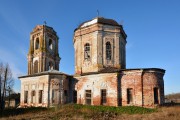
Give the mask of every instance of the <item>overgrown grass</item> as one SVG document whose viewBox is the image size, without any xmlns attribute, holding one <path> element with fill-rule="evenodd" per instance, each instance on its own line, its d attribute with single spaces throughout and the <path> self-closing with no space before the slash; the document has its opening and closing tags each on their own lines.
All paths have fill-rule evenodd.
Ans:
<svg viewBox="0 0 180 120">
<path fill-rule="evenodd" d="M 75 114 L 81 116 L 83 117 L 81 118 L 87 118 L 87 119 L 91 118 L 95 119 L 100 118 L 106 119 L 115 118 L 119 115 L 124 114 L 146 114 L 150 113 L 155 112 L 158 110 L 156 109 L 145 108 L 134 106 L 128 106 L 118 107 L 102 106 L 95 106 L 85 105 L 71 104 L 69 104 L 61 107 L 65 110 L 70 113 L 73 113 L 69 115 Z M 62 113 L 65 114 L 67 113 Z"/>
<path fill-rule="evenodd" d="M 4 109 L 3 112 L 1 109 L 0 112 L 0 117 L 15 116 L 16 115 L 28 113 L 36 113 L 40 111 L 47 111 L 48 109 L 47 108 L 39 107 L 31 107 L 27 108 L 19 108 L 15 109 L 17 108 Z"/>
<path fill-rule="evenodd" d="M 85 109 L 96 112 L 115 112 L 121 114 L 140 114 L 151 113 L 156 111 L 156 109 L 144 108 L 143 107 L 131 106 L 116 107 L 104 106 L 96 106 L 84 105 L 80 105 L 75 104 L 71 105 L 66 105 L 66 107 L 74 107 L 75 110 L 80 110 Z"/>
<path fill-rule="evenodd" d="M 139 107 L 133 106 L 119 107 L 101 106 L 80 105 L 79 105 L 77 104 L 68 104 L 60 106 L 51 108 L 34 107 L 30 108 L 29 108 L 7 109 L 1 112 L 1 114 L 0 116 L 3 117 L 15 116 L 22 115 L 23 118 L 25 114 L 26 115 L 31 118 L 36 120 L 38 115 L 38 118 L 50 119 L 54 119 L 54 120 L 62 118 L 73 118 L 75 119 L 80 117 L 83 119 L 87 119 L 94 118 L 92 119 L 103 118 L 107 119 L 111 118 L 115 118 L 119 115 L 124 114 L 146 114 L 150 113 L 155 112 L 158 110 L 156 109 L 152 109 Z M 20 119 L 22 119 L 21 117 Z"/>
</svg>

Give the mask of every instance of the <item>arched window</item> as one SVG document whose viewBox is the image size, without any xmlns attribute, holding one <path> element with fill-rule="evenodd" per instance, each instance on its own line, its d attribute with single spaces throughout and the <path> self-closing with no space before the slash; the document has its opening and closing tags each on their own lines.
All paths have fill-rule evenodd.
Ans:
<svg viewBox="0 0 180 120">
<path fill-rule="evenodd" d="M 53 63 L 51 62 L 49 62 L 48 70 L 49 68 L 49 70 L 53 70 Z"/>
<path fill-rule="evenodd" d="M 34 63 L 34 73 L 38 73 L 38 62 L 37 59 Z"/>
<path fill-rule="evenodd" d="M 39 49 L 39 38 L 37 38 L 35 44 L 35 50 Z"/>
<path fill-rule="evenodd" d="M 110 42 L 106 42 L 106 58 L 107 60 L 111 60 L 111 43 Z"/>
<path fill-rule="evenodd" d="M 88 43 L 86 43 L 84 47 L 84 59 L 86 60 L 90 60 L 90 44 Z"/>
<path fill-rule="evenodd" d="M 49 47 L 52 51 L 53 47 L 52 40 L 50 38 L 49 40 Z"/>
</svg>

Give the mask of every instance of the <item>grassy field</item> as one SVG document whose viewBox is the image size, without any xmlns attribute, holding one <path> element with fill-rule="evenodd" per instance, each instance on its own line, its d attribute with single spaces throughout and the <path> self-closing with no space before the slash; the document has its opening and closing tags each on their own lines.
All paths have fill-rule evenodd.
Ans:
<svg viewBox="0 0 180 120">
<path fill-rule="evenodd" d="M 162 120 L 180 120 L 180 106 L 162 107 L 154 109 L 150 109 L 132 106 L 126 107 L 116 107 L 96 106 L 79 105 L 73 104 L 68 104 L 59 107 L 49 108 L 50 109 L 44 108 L 30 108 L 10 109 L 4 110 L 3 112 L 1 111 L 0 119 L 3 120 L 9 119 L 10 120 L 20 120 L 53 120 L 66 119 L 64 120 L 71 119 L 91 119 L 98 120 L 96 119 L 102 120 L 100 119 L 107 120 L 112 119 L 133 120 L 137 120 L 141 119 L 146 120 L 155 120 L 159 119 Z"/>
</svg>

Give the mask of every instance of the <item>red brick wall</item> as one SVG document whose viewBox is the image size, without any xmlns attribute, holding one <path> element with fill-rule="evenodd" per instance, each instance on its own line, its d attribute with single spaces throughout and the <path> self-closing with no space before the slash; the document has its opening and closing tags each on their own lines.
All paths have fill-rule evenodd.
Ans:
<svg viewBox="0 0 180 120">
<path fill-rule="evenodd" d="M 154 89 L 155 87 L 158 88 L 158 92 L 159 96 L 158 95 L 159 103 L 159 104 L 163 104 L 164 102 L 164 87 L 163 74 L 158 72 L 145 72 L 143 75 L 143 92 L 144 98 L 143 96 L 144 100 L 144 106 L 154 106 Z"/>
<path fill-rule="evenodd" d="M 109 106 L 129 106 L 133 105 L 134 106 L 153 107 L 164 103 L 164 79 L 163 81 L 164 72 L 160 70 L 148 69 L 138 69 L 134 70 L 125 70 L 120 72 L 119 74 L 115 73 L 108 73 L 94 74 L 77 77 L 74 78 L 78 81 L 75 87 L 77 91 L 77 103 L 80 104 L 85 104 L 85 90 L 91 90 L 91 97 L 92 95 L 91 102 L 92 100 L 91 105 L 101 105 L 101 89 L 106 89 L 107 93 L 107 101 L 106 105 Z M 127 97 L 127 89 L 132 89 L 132 94 L 133 98 L 132 103 L 128 104 Z M 154 104 L 154 88 L 158 88 L 158 104 Z"/>
<path fill-rule="evenodd" d="M 91 105 L 101 105 L 101 89 L 106 89 L 107 95 L 106 93 L 107 99 L 107 101 L 105 105 L 110 106 L 118 106 L 118 101 L 117 97 L 118 93 L 117 88 L 117 73 L 103 73 L 105 74 L 100 74 L 88 75 L 79 77 L 75 77 L 78 81 L 75 88 L 76 88 L 77 92 L 77 103 L 80 104 L 85 104 L 85 90 L 91 90 L 91 95 L 92 97 L 91 102 L 92 100 Z"/>
<path fill-rule="evenodd" d="M 141 72 L 139 71 L 129 71 L 122 73 L 121 84 L 121 89 L 122 93 L 121 91 L 122 97 L 122 106 L 124 106 L 128 105 L 127 102 L 127 90 L 128 88 L 132 88 L 133 94 L 133 103 L 131 104 L 138 106 L 140 106 L 142 103 L 142 94 L 141 90 L 142 92 L 141 77 Z"/>
<path fill-rule="evenodd" d="M 153 107 L 157 105 L 155 104 L 154 103 L 154 89 L 155 87 L 158 88 L 158 98 L 159 102 L 158 105 L 164 103 L 164 86 L 163 75 L 165 74 L 159 71 L 147 70 L 131 70 L 127 71 L 128 70 L 124 71 L 120 74 L 121 84 L 121 88 L 122 106 L 126 106 L 131 105 L 149 107 Z M 127 104 L 127 90 L 128 88 L 132 88 L 133 92 L 133 103 L 131 104 Z"/>
</svg>

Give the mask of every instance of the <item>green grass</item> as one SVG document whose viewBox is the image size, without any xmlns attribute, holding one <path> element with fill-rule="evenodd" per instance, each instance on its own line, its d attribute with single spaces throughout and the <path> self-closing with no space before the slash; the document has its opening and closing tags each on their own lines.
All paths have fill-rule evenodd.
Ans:
<svg viewBox="0 0 180 120">
<path fill-rule="evenodd" d="M 114 118 L 119 115 L 124 114 L 146 114 L 150 113 L 155 112 L 158 110 L 156 109 L 152 109 L 139 107 L 133 106 L 119 107 L 101 106 L 80 105 L 76 104 L 65 104 L 67 105 L 63 105 L 56 107 L 49 108 L 35 107 L 27 108 L 9 109 L 5 109 L 4 111 L 0 111 L 1 114 L 0 117 L 5 117 L 23 115 L 27 115 L 32 116 L 32 118 L 36 116 L 37 114 L 48 119 L 53 119 L 55 120 L 61 118 L 71 118 L 77 116 L 77 117 L 81 117 L 84 119 L 94 118 L 92 119 L 101 118 Z"/>
<path fill-rule="evenodd" d="M 140 114 L 151 113 L 156 111 L 156 109 L 145 108 L 141 107 L 133 106 L 123 106 L 119 107 L 103 106 L 96 106 L 84 105 L 72 104 L 68 104 L 70 105 L 66 105 L 66 107 L 74 107 L 75 110 L 87 109 L 95 112 L 115 112 L 121 114 Z"/>
</svg>

